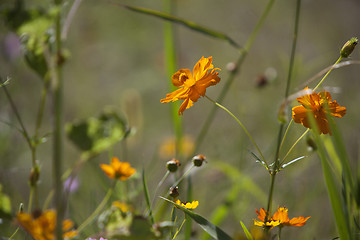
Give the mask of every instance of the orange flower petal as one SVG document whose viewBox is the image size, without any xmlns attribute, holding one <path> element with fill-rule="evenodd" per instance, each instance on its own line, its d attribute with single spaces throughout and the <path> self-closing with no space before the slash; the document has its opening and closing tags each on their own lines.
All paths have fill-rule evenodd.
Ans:
<svg viewBox="0 0 360 240">
<path fill-rule="evenodd" d="M 290 220 L 288 224 L 289 226 L 293 226 L 298 227 L 305 225 L 306 221 L 311 217 L 306 217 L 306 218 L 301 216 L 299 217 L 295 217 Z"/>
<path fill-rule="evenodd" d="M 114 177 L 115 179 L 115 170 L 110 165 L 104 164 L 100 164 L 101 169 L 103 170 L 108 177 L 113 179 Z"/>
</svg>

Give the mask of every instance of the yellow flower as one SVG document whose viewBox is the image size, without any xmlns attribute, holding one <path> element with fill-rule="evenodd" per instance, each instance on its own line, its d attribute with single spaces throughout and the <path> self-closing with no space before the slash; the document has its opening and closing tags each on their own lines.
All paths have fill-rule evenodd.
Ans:
<svg viewBox="0 0 360 240">
<path fill-rule="evenodd" d="M 198 208 L 196 207 L 200 204 L 199 203 L 198 201 L 192 201 L 191 203 L 189 202 L 182 202 L 179 200 L 178 199 L 175 203 L 182 206 L 183 207 L 184 207 L 188 209 L 193 209 Z"/>
<path fill-rule="evenodd" d="M 54 233 L 56 225 L 56 212 L 53 210 L 47 210 L 43 212 L 36 212 L 31 215 L 24 213 L 17 213 L 17 221 L 19 225 L 23 228 L 36 240 L 51 240 L 55 239 Z M 63 238 L 71 238 L 77 235 L 77 231 L 68 231 L 73 228 L 74 224 L 71 220 L 64 220 L 62 225 L 63 233 L 64 231 Z"/>
<path fill-rule="evenodd" d="M 112 206 L 120 209 L 123 213 L 132 212 L 134 211 L 132 207 L 129 205 L 123 202 L 118 201 L 114 201 L 112 204 Z"/>
<path fill-rule="evenodd" d="M 122 180 L 122 181 L 127 179 L 135 173 L 137 171 L 133 168 L 132 168 L 128 162 L 120 162 L 118 158 L 117 157 L 113 157 L 110 165 L 104 164 L 100 164 L 101 169 L 102 169 L 109 178 L 115 179 Z"/>
<path fill-rule="evenodd" d="M 217 76 L 219 72 L 214 72 L 221 69 L 215 68 L 212 64 L 212 57 L 206 58 L 202 57 L 193 68 L 193 73 L 188 69 L 181 69 L 175 73 L 172 77 L 172 82 L 174 86 L 180 88 L 175 91 L 166 95 L 166 98 L 160 100 L 161 103 L 167 103 L 171 101 L 174 102 L 180 99 L 184 101 L 180 107 L 178 114 L 182 115 L 184 111 L 192 106 L 201 96 L 205 96 L 206 88 L 210 86 L 215 85 L 220 81 L 220 77 Z"/>
<path fill-rule="evenodd" d="M 335 101 L 331 101 L 331 97 L 330 93 L 326 91 L 323 91 L 318 94 L 314 92 L 315 93 L 310 94 L 297 98 L 298 102 L 302 104 L 301 106 L 297 106 L 292 109 L 292 117 L 296 123 L 300 123 L 307 128 L 311 128 L 311 124 L 308 117 L 308 113 L 312 113 L 314 117 L 321 135 L 321 133 L 325 134 L 329 133 L 331 136 L 331 132 L 328 121 L 327 116 L 328 113 L 335 117 L 342 118 L 346 113 L 346 108 L 341 106 Z"/>
<path fill-rule="evenodd" d="M 255 220 L 254 221 L 254 225 L 259 226 L 266 227 L 270 227 L 270 229 L 276 226 L 282 227 L 285 226 L 292 226 L 299 227 L 305 225 L 306 221 L 311 217 L 306 217 L 306 218 L 301 216 L 299 217 L 295 217 L 290 220 L 288 216 L 288 209 L 284 207 L 279 207 L 277 211 L 277 213 L 276 211 L 270 219 L 268 215 L 268 212 L 261 208 L 260 211 L 256 210 L 257 215 L 258 213 L 258 219 L 261 221 Z M 268 220 L 264 219 L 268 218 Z"/>
</svg>

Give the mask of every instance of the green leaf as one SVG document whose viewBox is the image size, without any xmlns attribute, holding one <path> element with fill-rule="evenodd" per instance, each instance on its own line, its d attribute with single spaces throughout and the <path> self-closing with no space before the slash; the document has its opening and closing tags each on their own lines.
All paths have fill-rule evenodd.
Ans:
<svg viewBox="0 0 360 240">
<path fill-rule="evenodd" d="M 233 239 L 222 230 L 218 227 L 213 224 L 203 217 L 189 210 L 182 206 L 177 204 L 170 200 L 162 197 L 159 197 L 166 201 L 172 204 L 184 212 L 187 216 L 191 217 L 194 221 L 200 225 L 200 227 L 215 239 L 220 240 L 230 240 Z"/>
<path fill-rule="evenodd" d="M 243 229 L 248 240 L 253 240 L 253 237 L 252 236 L 242 221 L 240 221 L 240 223 Z"/>
<path fill-rule="evenodd" d="M 108 149 L 113 145 L 121 140 L 127 136 L 129 132 L 129 130 L 124 120 L 118 116 L 116 112 L 111 109 L 106 109 L 103 113 L 96 117 L 91 117 L 83 121 L 79 121 L 74 123 L 70 123 L 66 125 L 66 131 L 69 139 L 81 150 L 88 153 L 93 154 L 97 154 Z"/>
<path fill-rule="evenodd" d="M 0 218 L 4 217 L 5 218 L 11 219 L 11 201 L 8 195 L 7 195 L 2 192 L 2 186 L 0 183 Z"/>
<path fill-rule="evenodd" d="M 154 219 L 152 213 L 152 209 L 150 197 L 148 189 L 146 180 L 145 175 L 145 171 L 143 168 L 142 175 L 143 185 L 145 197 L 147 205 L 149 210 L 148 209 L 149 213 L 149 216 L 152 224 L 154 224 Z"/>
</svg>

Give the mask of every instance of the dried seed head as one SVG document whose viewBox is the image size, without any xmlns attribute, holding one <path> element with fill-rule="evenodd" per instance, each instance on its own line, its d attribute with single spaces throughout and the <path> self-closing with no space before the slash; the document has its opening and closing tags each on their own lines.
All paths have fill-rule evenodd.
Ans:
<svg viewBox="0 0 360 240">
<path fill-rule="evenodd" d="M 193 160 L 193 164 L 197 167 L 198 167 L 202 166 L 203 162 L 207 162 L 206 159 L 206 157 L 204 155 L 200 154 L 195 156 L 194 156 L 192 160 Z"/>
<path fill-rule="evenodd" d="M 167 169 L 171 172 L 176 172 L 178 168 L 181 164 L 180 163 L 177 159 L 173 158 L 172 160 L 168 161 L 166 165 Z"/>
</svg>

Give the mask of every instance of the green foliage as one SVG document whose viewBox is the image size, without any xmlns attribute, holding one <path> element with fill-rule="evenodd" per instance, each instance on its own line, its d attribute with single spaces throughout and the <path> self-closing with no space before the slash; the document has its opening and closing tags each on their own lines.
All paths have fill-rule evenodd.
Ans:
<svg viewBox="0 0 360 240">
<path fill-rule="evenodd" d="M 110 109 L 108 109 L 96 117 L 91 117 L 85 120 L 81 121 L 77 121 L 73 123 L 68 123 L 66 126 L 66 131 L 69 139 L 82 151 L 86 153 L 91 155 L 100 153 L 108 149 L 113 145 L 123 139 L 128 135 L 130 131 L 126 124 L 125 120 L 120 117 L 116 112 Z"/>
<path fill-rule="evenodd" d="M 3 194 L 2 188 L 3 188 L 1 184 L 0 185 L 0 218 L 6 218 L 11 219 L 11 201 L 9 196 L 4 193 Z"/>
<path fill-rule="evenodd" d="M 188 216 L 192 219 L 206 232 L 215 239 L 220 240 L 231 240 L 231 237 L 218 227 L 213 224 L 203 217 L 197 214 L 190 210 L 189 210 L 182 206 L 177 204 L 170 200 L 162 197 L 159 197 L 166 201 L 174 205 L 181 210 Z"/>
</svg>

